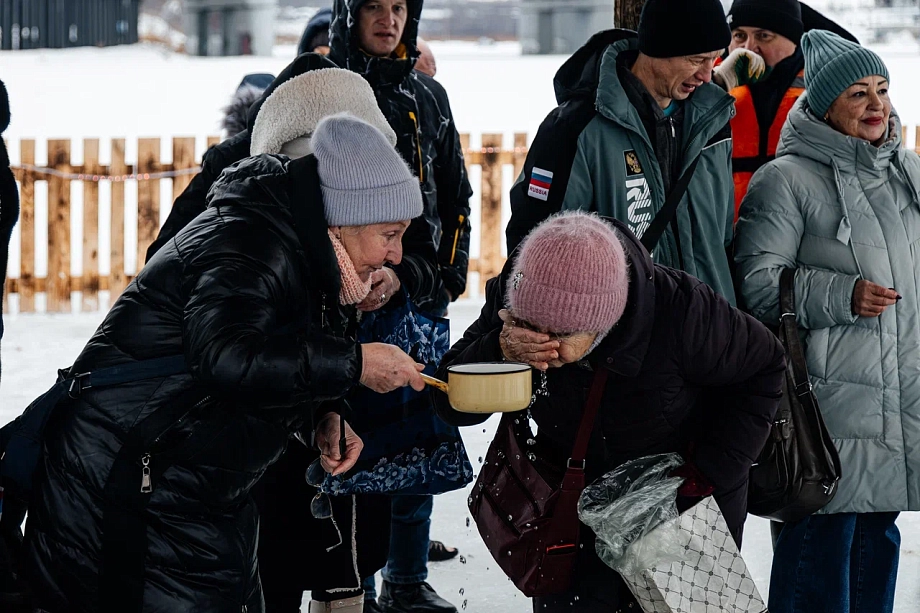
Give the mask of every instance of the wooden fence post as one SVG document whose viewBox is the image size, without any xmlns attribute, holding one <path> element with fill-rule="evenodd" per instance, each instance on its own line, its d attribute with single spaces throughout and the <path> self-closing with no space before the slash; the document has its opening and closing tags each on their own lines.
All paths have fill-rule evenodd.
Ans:
<svg viewBox="0 0 920 613">
<path fill-rule="evenodd" d="M 71 312 L 71 272 L 70 207 L 71 203 L 70 192 L 70 180 L 51 175 L 48 182 L 48 271 L 45 286 L 48 313 Z M 67 174 L 71 171 L 70 156 L 70 140 L 48 140 L 48 167 Z"/>
<path fill-rule="evenodd" d="M 480 285 L 484 286 L 484 282 L 500 273 L 502 266 L 501 244 L 502 230 L 501 218 L 502 210 L 502 168 L 500 152 L 503 138 L 501 134 L 482 134 L 482 193 L 481 214 Z"/>
<path fill-rule="evenodd" d="M 155 239 L 159 229 L 160 180 L 145 180 L 143 175 L 158 172 L 160 168 L 160 138 L 146 138 L 138 140 L 138 162 L 137 166 L 138 186 L 138 204 L 137 257 L 136 274 L 140 272 L 145 262 L 147 249 Z"/>
<path fill-rule="evenodd" d="M 110 305 L 114 303 L 128 285 L 125 271 L 125 242 L 124 238 L 125 222 L 125 182 L 117 179 L 111 182 L 111 224 L 109 289 L 110 295 Z M 111 143 L 112 149 L 110 169 L 110 175 L 118 176 L 127 174 L 127 167 L 125 161 L 125 139 L 112 139 Z"/>
<path fill-rule="evenodd" d="M 615 0 L 614 7 L 614 23 L 616 28 L 622 28 L 637 31 L 639 24 L 641 13 L 646 0 Z"/>
<path fill-rule="evenodd" d="M 21 209 L 20 216 L 21 258 L 18 288 L 20 312 L 33 312 L 35 308 L 35 235 L 35 176 L 32 171 L 25 170 L 21 174 L 20 201 Z M 20 145 L 20 158 L 23 165 L 35 166 L 35 140 L 21 140 Z"/>
<path fill-rule="evenodd" d="M 194 168 L 198 165 L 195 159 L 195 148 L 196 142 L 194 137 L 178 137 L 173 139 L 173 170 L 177 171 L 190 169 Z M 174 202 L 188 186 L 192 180 L 194 175 L 187 175 L 177 176 L 172 179 L 172 198 Z"/>
<path fill-rule="evenodd" d="M 83 173 L 86 177 L 83 183 L 83 230 L 82 287 L 82 311 L 96 311 L 99 307 L 98 295 L 99 287 L 99 243 L 98 239 L 99 205 L 99 182 L 92 178 L 102 172 L 99 167 L 99 139 L 84 139 L 84 158 Z"/>
</svg>

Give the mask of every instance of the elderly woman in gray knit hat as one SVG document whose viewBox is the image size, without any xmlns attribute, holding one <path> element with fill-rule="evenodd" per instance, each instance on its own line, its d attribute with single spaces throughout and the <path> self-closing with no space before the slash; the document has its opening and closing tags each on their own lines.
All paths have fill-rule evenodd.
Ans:
<svg viewBox="0 0 920 613">
<path fill-rule="evenodd" d="M 401 260 L 401 240 L 410 220 L 422 214 L 421 188 L 409 169 L 379 130 L 353 117 L 336 116 L 320 122 L 313 136 L 314 155 L 296 159 L 273 155 L 254 156 L 226 169 L 210 192 L 208 209 L 159 251 L 121 296 L 77 360 L 71 372 L 87 373 L 115 365 L 131 370 L 156 358 L 179 356 L 184 367 L 117 386 L 79 389 L 47 427 L 26 529 L 24 573 L 35 597 L 34 606 L 50 613 L 104 611 L 259 613 L 265 610 L 256 555 L 259 516 L 249 492 L 295 434 L 315 451 L 326 470 L 338 475 L 353 466 L 363 445 L 339 416 L 337 401 L 359 383 L 381 393 L 409 385 L 421 391 L 420 365 L 395 346 L 357 343 L 352 336 L 356 305 L 368 296 L 372 272 Z M 311 611 L 361 612 L 364 600 L 359 591 L 352 597 L 311 606 Z M 343 538 L 351 540 L 350 522 L 340 521 Z M 313 513 L 328 516 L 322 499 Z"/>
<path fill-rule="evenodd" d="M 780 273 L 794 268 L 798 323 L 805 336 L 811 380 L 828 428 L 840 453 L 843 472 L 836 495 L 822 513 L 783 527 L 776 546 L 769 600 L 770 613 L 830 611 L 892 612 L 899 557 L 900 536 L 895 522 L 899 512 L 920 510 L 920 329 L 920 252 L 915 248 L 920 238 L 920 156 L 901 147 L 901 124 L 890 103 L 888 70 L 877 54 L 827 32 L 814 30 L 804 37 L 806 92 L 791 113 L 782 133 L 776 159 L 756 173 L 740 210 L 736 254 L 744 301 L 757 318 L 775 324 L 779 319 Z"/>
</svg>

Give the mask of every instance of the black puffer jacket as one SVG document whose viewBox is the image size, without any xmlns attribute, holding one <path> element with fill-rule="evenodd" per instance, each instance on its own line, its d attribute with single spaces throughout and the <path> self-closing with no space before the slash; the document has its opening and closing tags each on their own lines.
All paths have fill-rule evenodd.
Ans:
<svg viewBox="0 0 920 613">
<path fill-rule="evenodd" d="M 371 57 L 360 49 L 356 32 L 349 25 L 357 23 L 358 13 L 367 0 L 335 0 L 330 35 L 330 57 L 337 65 L 363 75 L 374 90 L 380 108 L 397 135 L 397 149 L 419 178 L 425 203 L 425 217 L 438 249 L 438 261 L 445 288 L 457 299 L 465 290 L 469 258 L 470 225 L 469 221 L 471 188 L 468 182 L 460 140 L 452 115 L 447 94 L 443 87 L 431 77 L 413 70 L 419 54 L 417 46 L 418 28 L 424 0 L 407 0 L 407 21 L 402 38 L 403 54 L 400 58 Z"/>
<path fill-rule="evenodd" d="M 143 515 L 146 528 L 143 612 L 152 613 L 263 611 L 256 556 L 257 510 L 248 492 L 267 468 L 281 456 L 292 432 L 303 427 L 308 441 L 313 418 L 324 402 L 343 397 L 360 377 L 360 350 L 344 333 L 351 318 L 337 307 L 340 274 L 326 228 L 314 157 L 293 161 L 280 157 L 259 155 L 222 174 L 209 197 L 209 208 L 155 256 L 119 299 L 75 363 L 76 371 L 183 353 L 191 373 L 105 389 L 89 389 L 57 415 L 46 434 L 44 458 L 27 526 L 26 571 L 42 607 L 53 613 L 119 610 L 98 591 L 104 534 L 112 528 L 102 510 L 106 481 L 129 430 L 141 419 L 179 403 L 197 406 L 152 446 L 153 491 Z M 176 455 L 199 431 L 213 432 L 160 476 L 156 474 L 159 453 Z M 134 460 L 137 486 L 141 485 L 141 457 Z"/>
<path fill-rule="evenodd" d="M 538 396 L 530 411 L 539 426 L 537 440 L 541 458 L 560 468 L 571 453 L 595 367 L 606 367 L 611 373 L 589 448 L 586 468 L 589 482 L 634 457 L 667 452 L 690 453 L 690 458 L 716 489 L 715 495 L 738 542 L 746 515 L 747 480 L 750 467 L 765 443 L 782 391 L 784 352 L 774 335 L 759 322 L 735 309 L 702 282 L 682 272 L 652 264 L 647 253 L 623 223 L 611 222 L 625 239 L 631 275 L 627 308 L 620 322 L 586 361 L 547 372 L 549 396 Z M 502 360 L 498 337 L 503 327 L 497 312 L 506 305 L 505 290 L 511 259 L 502 275 L 487 284 L 487 302 L 479 318 L 443 359 L 440 375 L 452 364 Z M 444 394 L 437 393 L 438 413 L 446 420 L 459 426 L 481 423 L 486 418 L 452 411 Z"/>
<path fill-rule="evenodd" d="M 249 128 L 209 149 L 203 157 L 201 172 L 195 176 L 186 189 L 176 200 L 157 238 L 148 249 L 146 256 L 148 261 L 201 213 L 205 210 L 208 192 L 223 170 L 231 165 L 249 157 L 251 144 L 250 133 L 263 103 L 280 85 L 297 76 L 314 70 L 337 67 L 330 60 L 318 54 L 308 53 L 300 56 L 284 69 L 249 110 L 248 123 Z M 439 272 L 437 247 L 423 219 L 419 218 L 412 223 L 403 238 L 403 262 L 393 268 L 415 303 L 421 310 L 437 313 L 443 311 L 443 300 L 444 286 Z"/>
</svg>

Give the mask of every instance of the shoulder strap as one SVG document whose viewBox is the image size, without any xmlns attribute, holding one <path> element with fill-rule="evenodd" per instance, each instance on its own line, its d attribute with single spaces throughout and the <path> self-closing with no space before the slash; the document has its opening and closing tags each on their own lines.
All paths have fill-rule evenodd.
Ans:
<svg viewBox="0 0 920 613">
<path fill-rule="evenodd" d="M 588 397 L 576 440 L 569 463 L 571 465 L 584 463 L 591 434 L 593 430 L 598 410 L 602 400 L 609 373 L 608 368 L 598 365 Z"/>
<path fill-rule="evenodd" d="M 185 357 L 181 354 L 127 363 L 98 369 L 85 373 L 76 373 L 70 372 L 64 379 L 70 381 L 69 392 L 72 397 L 85 389 L 116 386 L 122 384 L 154 378 L 176 375 L 187 372 Z"/>
<path fill-rule="evenodd" d="M 699 164 L 701 156 L 698 156 L 687 169 L 669 194 L 664 204 L 640 240 L 643 245 L 650 254 L 654 251 L 667 227 L 675 217 L 677 209 Z"/>
<path fill-rule="evenodd" d="M 796 317 L 796 310 L 794 286 L 796 270 L 788 267 L 782 271 L 780 281 L 780 307 L 781 341 L 784 346 L 792 368 L 796 395 L 801 397 L 811 391 L 805 355 L 798 332 Z"/>
</svg>

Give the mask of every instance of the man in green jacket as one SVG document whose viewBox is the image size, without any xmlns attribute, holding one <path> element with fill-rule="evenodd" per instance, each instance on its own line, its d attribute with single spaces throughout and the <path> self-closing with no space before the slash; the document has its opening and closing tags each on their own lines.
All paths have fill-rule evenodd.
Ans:
<svg viewBox="0 0 920 613">
<path fill-rule="evenodd" d="M 700 159 L 677 209 L 652 254 L 657 263 L 680 269 L 700 278 L 735 305 L 733 285 L 726 251 L 732 240 L 734 212 L 734 189 L 731 168 L 731 133 L 729 123 L 734 114 L 733 98 L 711 82 L 714 63 L 730 42 L 731 34 L 720 0 L 648 0 L 643 10 L 638 33 L 616 29 L 597 34 L 558 71 L 554 83 L 559 105 L 544 121 L 532 146 L 523 173 L 511 192 L 512 218 L 507 230 L 509 253 L 541 221 L 559 210 L 584 209 L 619 219 L 641 238 L 695 160 Z"/>
</svg>

